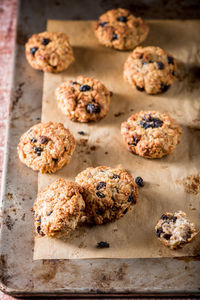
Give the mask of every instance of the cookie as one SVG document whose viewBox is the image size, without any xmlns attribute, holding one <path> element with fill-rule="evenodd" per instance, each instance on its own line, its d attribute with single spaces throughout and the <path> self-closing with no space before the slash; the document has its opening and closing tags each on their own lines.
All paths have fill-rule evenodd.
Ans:
<svg viewBox="0 0 200 300">
<path fill-rule="evenodd" d="M 131 175 L 127 171 L 119 169 L 115 169 L 108 167 L 102 166 L 94 168 L 88 168 L 77 175 L 76 179 L 75 179 L 78 184 L 84 188 L 83 197 L 86 206 L 85 210 L 86 218 L 87 222 L 97 224 L 101 224 L 111 222 L 116 220 L 125 215 L 129 210 L 132 206 L 136 204 L 138 197 L 138 189 Z"/>
<path fill-rule="evenodd" d="M 108 112 L 109 108 L 110 100 L 110 93 L 106 87 L 99 81 L 95 79 L 84 76 L 79 76 L 74 80 L 70 80 L 61 84 L 61 85 L 57 87 L 56 92 L 55 91 L 58 106 L 63 113 L 68 116 L 70 120 L 80 122 L 84 122 L 97 121 L 105 117 Z"/>
<path fill-rule="evenodd" d="M 84 214 L 85 204 L 81 194 L 82 188 L 78 186 L 75 182 L 71 182 L 63 179 L 58 179 L 39 193 L 35 201 L 32 209 L 34 216 L 35 230 L 36 234 L 41 236 L 58 237 L 69 234 L 73 230 L 82 222 L 84 221 Z"/>
<path fill-rule="evenodd" d="M 187 218 L 185 213 L 181 211 L 180 211 L 173 214 L 173 213 L 166 212 L 166 213 L 162 215 L 157 224 L 155 227 L 156 233 L 156 235 L 161 242 L 166 246 L 173 250 L 180 248 L 181 248 L 186 244 L 191 242 L 196 236 L 198 232 L 195 227 L 194 223 L 191 223 Z"/>
<path fill-rule="evenodd" d="M 137 18 L 133 15 L 132 15 L 130 11 L 126 9 L 119 8 L 117 9 L 113 9 L 108 11 L 104 14 L 100 16 L 99 20 L 94 23 L 95 34 L 98 39 L 100 43 L 107 47 L 111 47 L 120 50 L 128 50 L 132 49 L 145 40 L 148 34 L 149 30 L 148 26 L 141 18 Z"/>
<path fill-rule="evenodd" d="M 48 123 L 41 123 L 37 124 L 32 127 L 26 132 L 21 136 L 20 141 L 17 148 L 19 157 L 21 161 L 29 167 L 36 171 L 40 171 L 42 173 L 53 173 L 60 169 L 65 165 L 68 164 L 75 149 L 75 140 L 73 136 L 68 129 L 67 129 L 60 123 L 46 122 Z"/>
<path fill-rule="evenodd" d="M 60 72 L 68 68 L 70 64 L 74 61 L 74 57 L 72 48 L 69 42 L 68 37 L 66 34 L 59 32 L 41 32 L 43 33 L 34 34 L 28 41 L 25 46 L 25 52 L 27 60 L 31 66 L 35 69 L 41 70 L 45 72 L 49 72 L 56 73 Z"/>
<path fill-rule="evenodd" d="M 141 111 L 137 113 L 130 116 L 127 121 L 121 124 L 121 133 L 129 151 L 133 153 L 137 154 L 146 158 L 160 158 L 171 153 L 175 148 L 180 141 L 180 137 L 182 132 L 181 129 L 176 120 L 172 119 L 168 114 L 155 111 Z"/>
<path fill-rule="evenodd" d="M 132 87 L 136 88 L 140 92 L 144 91 L 148 94 L 156 94 L 161 93 L 167 91 L 174 81 L 177 69 L 176 60 L 172 56 L 168 54 L 162 49 L 158 47 L 137 47 L 129 56 L 124 66 L 124 79 L 130 83 Z"/>
</svg>

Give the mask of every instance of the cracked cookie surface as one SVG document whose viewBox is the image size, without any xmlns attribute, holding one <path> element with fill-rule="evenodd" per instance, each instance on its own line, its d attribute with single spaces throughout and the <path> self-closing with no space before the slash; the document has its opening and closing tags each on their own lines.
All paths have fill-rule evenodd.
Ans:
<svg viewBox="0 0 200 300">
<path fill-rule="evenodd" d="M 99 81 L 95 79 L 84 76 L 79 76 L 74 80 L 70 80 L 61 84 L 61 85 L 57 87 L 56 92 L 55 91 L 58 106 L 61 111 L 71 119 L 69 120 L 80 122 L 84 122 L 97 121 L 105 117 L 108 112 L 109 108 L 110 100 L 110 93 L 108 89 Z"/>
<path fill-rule="evenodd" d="M 121 133 L 129 151 L 133 153 L 137 154 L 146 158 L 160 158 L 171 153 L 175 148 L 180 141 L 180 137 L 182 132 L 181 129 L 176 120 L 172 119 L 168 114 L 155 111 L 141 111 L 137 113 L 130 116 L 127 121 L 121 124 Z"/>
<path fill-rule="evenodd" d="M 85 210 L 86 218 L 87 222 L 97 224 L 101 224 L 111 222 L 116 220 L 125 215 L 129 211 L 131 207 L 137 203 L 138 197 L 138 189 L 131 175 L 125 170 L 101 166 L 94 168 L 88 168 L 77 175 L 76 179 L 75 179 L 78 184 L 83 187 L 83 197 L 86 206 Z"/>
<path fill-rule="evenodd" d="M 68 235 L 72 231 L 81 223 L 84 221 L 84 215 L 85 203 L 81 195 L 82 189 L 79 185 L 74 182 L 69 181 L 62 179 L 58 179 L 39 193 L 34 203 L 32 211 L 33 211 L 35 228 L 36 235 L 54 237 L 60 237 L 64 235 Z"/>
<path fill-rule="evenodd" d="M 33 126 L 26 132 L 21 136 L 20 141 L 17 148 L 19 157 L 21 161 L 29 167 L 36 171 L 40 171 L 42 173 L 54 173 L 65 165 L 68 164 L 74 151 L 76 142 L 73 136 L 68 129 L 65 128 L 62 123 L 46 122 L 48 123 L 40 123 Z"/>
<path fill-rule="evenodd" d="M 117 9 L 113 9 L 108 11 L 99 17 L 99 20 L 95 22 L 94 26 L 95 30 L 95 34 L 98 39 L 100 43 L 107 47 L 111 47 L 120 50 L 128 50 L 132 49 L 139 44 L 145 40 L 148 34 L 149 28 L 147 24 L 140 18 L 136 18 L 130 11 L 126 9 L 119 8 Z"/>
<path fill-rule="evenodd" d="M 31 66 L 35 69 L 41 70 L 45 72 L 49 72 L 56 73 L 60 72 L 68 68 L 69 66 L 74 60 L 73 50 L 69 42 L 68 36 L 66 34 L 59 32 L 41 32 L 43 33 L 34 34 L 28 41 L 25 46 L 25 52 L 27 60 Z"/>
<path fill-rule="evenodd" d="M 198 232 L 195 227 L 194 223 L 191 223 L 187 218 L 185 213 L 181 211 L 173 213 L 165 212 L 158 221 L 158 222 L 156 226 L 155 225 L 156 235 L 161 242 L 172 250 L 174 250 L 182 247 L 186 244 L 191 242 L 196 236 Z"/>
<path fill-rule="evenodd" d="M 132 87 L 136 88 L 139 91 L 145 91 L 149 94 L 156 94 L 161 93 L 167 91 L 174 81 L 177 69 L 176 60 L 172 56 L 168 54 L 162 49 L 158 47 L 137 47 L 129 56 L 124 66 L 124 79 L 130 83 Z"/>
</svg>

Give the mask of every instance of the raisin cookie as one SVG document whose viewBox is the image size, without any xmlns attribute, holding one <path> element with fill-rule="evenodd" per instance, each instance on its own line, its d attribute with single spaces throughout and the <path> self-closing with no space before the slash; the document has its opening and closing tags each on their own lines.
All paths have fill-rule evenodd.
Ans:
<svg viewBox="0 0 200 300">
<path fill-rule="evenodd" d="M 75 147 L 75 140 L 73 136 L 68 129 L 67 129 L 60 123 L 46 122 L 48 123 L 41 123 L 37 124 L 32 127 L 26 132 L 21 136 L 20 141 L 17 148 L 19 157 L 21 161 L 29 167 L 36 171 L 40 171 L 42 173 L 54 173 L 65 165 L 68 164 L 74 151 Z"/>
<path fill-rule="evenodd" d="M 137 47 L 129 56 L 124 66 L 124 79 L 128 81 L 131 85 L 139 91 L 145 91 L 149 94 L 156 94 L 164 92 L 168 90 L 168 89 L 174 81 L 177 68 L 176 60 L 172 56 L 167 54 L 165 51 L 158 47 Z"/>
<path fill-rule="evenodd" d="M 78 226 L 78 224 L 84 221 L 84 215 L 85 203 L 83 199 L 81 194 L 82 190 L 76 183 L 61 179 L 58 179 L 39 193 L 35 201 L 32 209 L 34 216 L 35 227 L 35 231 L 37 235 L 53 237 L 60 237 L 68 234 Z"/>
<path fill-rule="evenodd" d="M 57 87 L 56 92 L 55 91 L 58 106 L 63 113 L 69 117 L 72 121 L 83 122 L 97 121 L 105 117 L 108 112 L 109 108 L 110 100 L 110 93 L 106 87 L 99 81 L 95 79 L 84 76 L 79 76 L 74 80 L 70 80 L 61 84 L 61 85 Z"/>
<path fill-rule="evenodd" d="M 137 113 L 130 116 L 127 121 L 121 124 L 121 133 L 125 142 L 127 145 L 130 152 L 137 154 L 146 158 L 160 158 L 171 153 L 175 148 L 180 141 L 180 137 L 182 132 L 181 129 L 176 120 L 172 119 L 168 114 L 155 111 L 141 111 Z"/>
<path fill-rule="evenodd" d="M 88 168 L 77 175 L 76 179 L 75 179 L 78 184 L 84 188 L 83 197 L 86 206 L 85 210 L 86 218 L 87 222 L 91 223 L 100 224 L 106 223 L 114 221 L 118 219 L 128 212 L 131 207 L 136 204 L 138 197 L 138 189 L 131 175 L 127 171 L 119 169 L 115 169 L 108 167 L 102 166 L 94 168 Z"/>
<path fill-rule="evenodd" d="M 28 41 L 25 46 L 25 51 L 26 57 L 30 65 L 35 69 L 41 70 L 45 72 L 49 72 L 56 73 L 60 72 L 68 68 L 70 64 L 74 61 L 73 51 L 66 34 L 60 32 L 54 33 L 56 32 L 43 32 L 38 34 L 34 34 Z"/>
<path fill-rule="evenodd" d="M 196 236 L 198 232 L 195 227 L 194 223 L 190 223 L 188 219 L 187 220 L 186 215 L 184 212 L 180 211 L 173 214 L 174 213 L 169 213 L 167 212 L 161 216 L 161 217 L 158 221 L 157 225 L 155 226 L 156 234 L 156 235 L 163 244 L 173 250 L 180 248 L 181 248 L 186 244 L 191 242 Z"/>
<path fill-rule="evenodd" d="M 139 44 L 145 40 L 148 34 L 149 30 L 148 26 L 141 18 L 137 18 L 133 15 L 132 15 L 130 11 L 126 9 L 119 8 L 117 9 L 113 9 L 106 12 L 105 14 L 101 15 L 98 21 L 96 21 L 94 25 L 95 33 L 100 43 L 108 47 L 112 47 L 119 50 L 127 50 L 132 49 Z"/>
</svg>

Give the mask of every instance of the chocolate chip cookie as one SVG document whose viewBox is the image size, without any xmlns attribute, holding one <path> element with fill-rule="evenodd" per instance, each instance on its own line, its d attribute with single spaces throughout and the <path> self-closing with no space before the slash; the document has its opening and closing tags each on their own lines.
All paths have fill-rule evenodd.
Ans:
<svg viewBox="0 0 200 300">
<path fill-rule="evenodd" d="M 149 94 L 156 94 L 161 93 L 167 91 L 174 81 L 176 75 L 177 67 L 176 60 L 169 54 L 168 54 L 162 49 L 158 47 L 153 47 L 137 47 L 129 56 L 124 66 L 124 79 L 128 81 L 134 88 L 141 92 L 144 91 Z"/>
<path fill-rule="evenodd" d="M 48 123 L 41 123 L 37 124 L 32 127 L 26 132 L 21 136 L 20 141 L 17 148 L 19 157 L 21 161 L 29 167 L 36 171 L 40 171 L 42 173 L 54 173 L 65 165 L 68 164 L 74 151 L 75 147 L 75 140 L 73 136 L 68 129 L 67 129 L 60 123 L 46 122 Z"/>
<path fill-rule="evenodd" d="M 191 242 L 196 236 L 198 232 L 195 227 L 194 223 L 191 223 L 187 218 L 185 213 L 181 211 L 174 213 L 165 212 L 158 221 L 158 222 L 156 226 L 155 225 L 156 235 L 161 242 L 166 246 L 173 250 L 180 248 L 181 248 L 186 244 Z"/>
<path fill-rule="evenodd" d="M 171 153 L 175 148 L 180 141 L 180 137 L 182 132 L 181 129 L 176 120 L 172 119 L 168 114 L 155 111 L 141 111 L 137 113 L 130 116 L 127 121 L 121 124 L 121 133 L 129 151 L 133 153 L 137 154 L 146 158 L 160 158 Z"/>
<path fill-rule="evenodd" d="M 39 193 L 35 201 L 32 209 L 34 216 L 35 230 L 36 234 L 41 236 L 58 237 L 69 234 L 73 230 L 84 220 L 84 214 L 85 204 L 81 194 L 82 190 L 76 183 L 62 179 L 58 179 Z"/>
<path fill-rule="evenodd" d="M 95 22 L 94 26 L 96 35 L 100 43 L 107 47 L 111 47 L 120 50 L 127 50 L 132 49 L 139 44 L 145 40 L 149 32 L 149 28 L 147 24 L 140 18 L 136 18 L 129 10 L 121 8 L 113 9 L 108 11 L 99 17 L 99 20 Z"/>
<path fill-rule="evenodd" d="M 111 222 L 116 220 L 125 215 L 129 211 L 131 207 L 137 203 L 138 195 L 138 189 L 132 177 L 126 170 L 116 169 L 104 166 L 100 166 L 95 168 L 88 168 L 77 175 L 76 179 L 75 179 L 78 184 L 83 187 L 83 198 L 85 201 L 86 208 L 85 210 L 86 218 L 87 222 L 91 223 L 100 224 Z"/>
<path fill-rule="evenodd" d="M 95 79 L 84 76 L 79 76 L 75 79 L 63 83 L 57 88 L 55 92 L 58 106 L 63 113 L 69 117 L 72 121 L 83 122 L 97 121 L 105 117 L 108 112 L 109 108 L 110 100 L 110 93 L 108 89 L 99 81 Z"/>
<path fill-rule="evenodd" d="M 27 60 L 31 66 L 35 69 L 41 70 L 45 72 L 49 72 L 56 73 L 60 72 L 68 68 L 70 64 L 74 61 L 74 57 L 72 48 L 69 42 L 68 36 L 66 34 L 59 32 L 41 32 L 43 33 L 34 34 L 28 41 L 25 46 L 25 52 Z"/>
</svg>

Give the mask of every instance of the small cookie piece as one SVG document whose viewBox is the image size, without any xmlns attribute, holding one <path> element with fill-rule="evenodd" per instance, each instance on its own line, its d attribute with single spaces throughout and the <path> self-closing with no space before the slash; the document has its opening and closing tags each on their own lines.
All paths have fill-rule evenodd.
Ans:
<svg viewBox="0 0 200 300">
<path fill-rule="evenodd" d="M 181 248 L 186 244 L 191 242 L 196 236 L 198 232 L 195 227 L 194 223 L 191 223 L 187 218 L 185 213 L 181 211 L 180 211 L 173 214 L 174 213 L 169 213 L 167 212 L 161 216 L 161 217 L 158 221 L 157 225 L 155 226 L 156 234 L 156 235 L 163 244 L 173 250 L 180 248 Z"/>
<path fill-rule="evenodd" d="M 64 235 L 67 235 L 78 226 L 78 224 L 84 221 L 84 215 L 85 203 L 83 199 L 81 194 L 82 188 L 78 186 L 75 182 L 68 181 L 63 179 L 58 179 L 39 193 L 34 203 L 32 211 L 34 215 L 35 229 L 36 234 L 42 236 L 56 237 L 60 237 Z"/>
<path fill-rule="evenodd" d="M 60 72 L 68 68 L 70 64 L 74 61 L 74 57 L 72 48 L 69 42 L 68 37 L 66 34 L 59 32 L 41 32 L 43 33 L 34 34 L 28 41 L 25 46 L 25 52 L 27 60 L 31 66 L 35 69 L 41 70 L 45 72 L 49 72 L 56 73 Z"/>
<path fill-rule="evenodd" d="M 100 166 L 95 168 L 88 168 L 77 175 L 76 179 L 75 179 L 78 184 L 84 188 L 83 198 L 85 201 L 86 207 L 85 211 L 86 217 L 86 221 L 90 223 L 101 224 L 110 222 L 114 221 L 118 219 L 128 212 L 131 207 L 136 204 L 138 197 L 138 189 L 132 177 L 126 170 L 116 169 L 104 166 Z"/>
<path fill-rule="evenodd" d="M 104 14 L 100 16 L 99 20 L 95 22 L 94 26 L 96 35 L 100 43 L 107 47 L 111 47 L 120 50 L 128 50 L 132 49 L 139 44 L 145 40 L 148 34 L 149 30 L 149 26 L 140 18 L 136 18 L 130 11 L 126 9 L 119 8 L 117 9 L 113 9 L 108 11 Z"/>
<path fill-rule="evenodd" d="M 84 122 L 97 121 L 105 117 L 108 112 L 109 108 L 110 100 L 110 93 L 108 89 L 99 81 L 95 79 L 84 76 L 79 76 L 74 80 L 70 80 L 61 84 L 61 85 L 57 87 L 56 92 L 55 91 L 58 106 L 63 113 L 69 117 L 71 121 Z"/>
<path fill-rule="evenodd" d="M 70 131 L 64 127 L 62 123 L 46 122 L 48 123 L 41 123 L 37 124 L 32 127 L 26 132 L 21 136 L 20 141 L 17 148 L 19 157 L 22 162 L 35 171 L 39 171 L 42 173 L 54 173 L 65 165 L 68 164 L 75 149 L 75 145 L 76 143 L 74 138 Z"/>
<path fill-rule="evenodd" d="M 180 138 L 182 131 L 176 120 L 172 119 L 168 114 L 155 111 L 141 111 L 137 113 L 130 116 L 127 121 L 121 124 L 121 133 L 125 142 L 127 145 L 130 152 L 137 154 L 146 158 L 160 158 L 171 153 L 175 148 L 180 141 Z"/>
<path fill-rule="evenodd" d="M 128 81 L 131 85 L 139 91 L 145 91 L 149 94 L 156 94 L 164 92 L 168 90 L 168 89 L 174 81 L 177 68 L 176 60 L 172 56 L 167 54 L 164 50 L 158 47 L 137 47 L 129 56 L 124 66 L 124 79 Z"/>
</svg>

